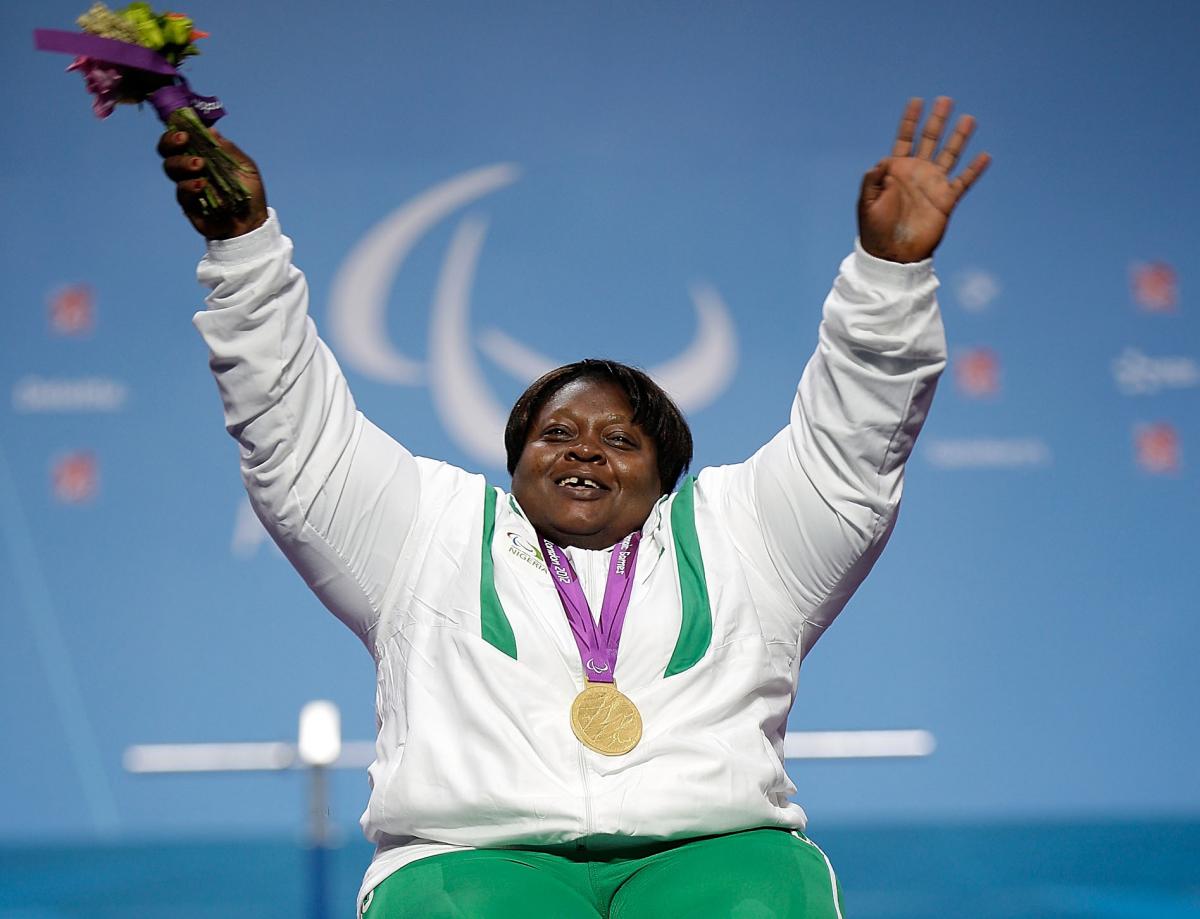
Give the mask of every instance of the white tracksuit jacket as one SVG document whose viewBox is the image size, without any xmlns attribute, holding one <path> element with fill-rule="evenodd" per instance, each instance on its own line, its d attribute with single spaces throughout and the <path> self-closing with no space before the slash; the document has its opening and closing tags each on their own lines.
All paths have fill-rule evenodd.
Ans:
<svg viewBox="0 0 1200 919">
<path fill-rule="evenodd" d="M 582 842 L 596 848 L 637 839 L 684 838 L 762 826 L 802 829 L 806 820 L 784 768 L 782 744 L 801 660 L 862 581 L 888 538 L 899 505 L 904 465 L 927 411 L 946 353 L 931 264 L 898 265 L 873 258 L 860 248 L 846 258 L 824 308 L 817 350 L 804 371 L 786 428 L 744 463 L 704 470 L 657 504 L 646 524 L 615 677 L 643 715 L 644 735 L 632 753 L 609 758 L 584 748 L 570 730 L 568 708 L 584 684 L 579 655 L 553 584 L 534 549 L 537 537 L 513 498 L 478 475 L 414 455 L 359 414 L 339 368 L 308 317 L 306 279 L 291 263 L 291 246 L 273 214 L 266 225 L 240 238 L 211 243 L 198 276 L 213 291 L 194 321 L 209 347 L 229 431 L 241 442 L 243 477 L 259 517 L 315 593 L 364 642 L 376 661 L 378 741 L 363 829 L 378 848 L 363 891 L 413 859 L 465 847 Z M 609 551 L 568 550 L 594 612 L 600 609 Z"/>
</svg>

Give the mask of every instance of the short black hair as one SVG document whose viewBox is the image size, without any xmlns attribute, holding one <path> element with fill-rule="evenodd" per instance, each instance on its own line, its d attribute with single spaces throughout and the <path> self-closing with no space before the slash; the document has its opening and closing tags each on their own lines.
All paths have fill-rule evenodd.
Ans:
<svg viewBox="0 0 1200 919">
<path fill-rule="evenodd" d="M 642 370 L 612 360 L 589 358 L 551 370 L 532 383 L 517 400 L 510 413 L 504 435 L 508 473 L 514 473 L 527 440 L 530 426 L 543 405 L 566 385 L 582 379 L 612 382 L 623 390 L 633 411 L 632 419 L 655 441 L 660 486 L 663 494 L 669 493 L 690 465 L 693 453 L 693 442 L 690 429 L 682 413 L 667 393 Z"/>
</svg>

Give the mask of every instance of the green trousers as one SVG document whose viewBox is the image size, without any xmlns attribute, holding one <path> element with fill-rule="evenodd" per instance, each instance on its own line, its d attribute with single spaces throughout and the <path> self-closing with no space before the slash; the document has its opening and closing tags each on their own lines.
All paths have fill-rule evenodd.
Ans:
<svg viewBox="0 0 1200 919">
<path fill-rule="evenodd" d="M 419 860 L 390 875 L 364 899 L 362 919 L 659 919 L 681 917 L 696 919 L 842 919 L 841 896 L 832 867 L 819 848 L 803 836 L 779 829 L 758 829 L 678 843 L 664 843 L 604 854 L 556 847 L 548 849 L 484 849 L 444 854 Z"/>
</svg>

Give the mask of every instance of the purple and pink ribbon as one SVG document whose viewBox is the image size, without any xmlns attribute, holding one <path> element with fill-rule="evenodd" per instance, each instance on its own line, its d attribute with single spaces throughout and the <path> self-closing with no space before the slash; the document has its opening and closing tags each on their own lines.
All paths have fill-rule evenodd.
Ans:
<svg viewBox="0 0 1200 919">
<path fill-rule="evenodd" d="M 175 110 L 187 107 L 194 109 L 205 126 L 211 126 L 226 113 L 217 97 L 199 95 L 192 91 L 187 81 L 176 68 L 160 55 L 145 47 L 89 34 L 61 30 L 39 29 L 34 32 L 35 47 L 39 50 L 72 54 L 130 69 L 171 77 L 175 81 L 149 94 L 148 99 L 164 123 Z"/>
<path fill-rule="evenodd" d="M 558 592 L 579 651 L 586 679 L 590 682 L 613 683 L 619 644 L 626 612 L 630 601 L 641 533 L 634 531 L 613 548 L 598 625 L 593 619 L 590 608 L 577 576 L 564 550 L 539 533 L 548 569 Z"/>
</svg>

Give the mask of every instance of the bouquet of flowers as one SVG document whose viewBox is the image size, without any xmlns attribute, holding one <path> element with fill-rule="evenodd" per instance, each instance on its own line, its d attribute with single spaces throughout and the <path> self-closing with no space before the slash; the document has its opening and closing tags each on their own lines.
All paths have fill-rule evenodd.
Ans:
<svg viewBox="0 0 1200 919">
<path fill-rule="evenodd" d="M 204 158 L 206 185 L 202 205 L 207 212 L 243 213 L 249 202 L 249 194 L 237 175 L 244 167 L 221 147 L 209 129 L 225 112 L 218 99 L 195 94 L 176 68 L 188 57 L 200 53 L 194 42 L 208 34 L 194 29 L 192 19 L 179 12 L 156 13 L 147 2 L 133 2 L 118 11 L 97 2 L 77 20 L 82 33 L 42 29 L 34 31 L 37 49 L 77 55 L 66 71 L 81 71 L 88 91 L 94 96 L 93 110 L 99 118 L 108 118 L 117 104 L 150 102 L 163 122 L 172 130 L 187 132 L 190 140 L 186 153 Z"/>
</svg>

